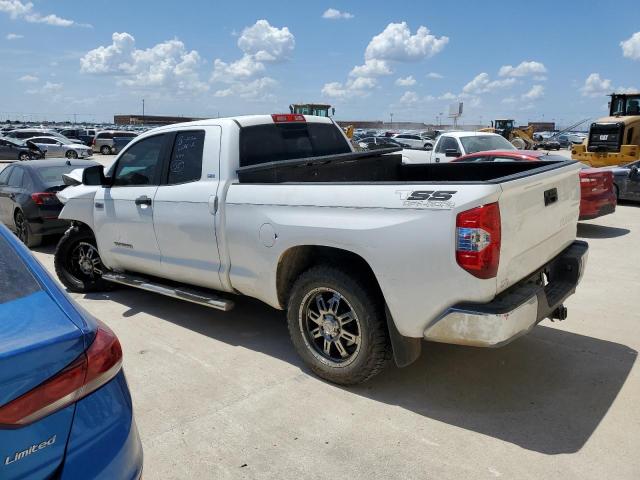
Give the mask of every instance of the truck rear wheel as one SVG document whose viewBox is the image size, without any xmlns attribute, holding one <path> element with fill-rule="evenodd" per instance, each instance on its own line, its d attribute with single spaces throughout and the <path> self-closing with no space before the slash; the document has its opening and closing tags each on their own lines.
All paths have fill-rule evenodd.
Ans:
<svg viewBox="0 0 640 480">
<path fill-rule="evenodd" d="M 362 383 L 381 371 L 391 356 L 390 345 L 384 311 L 384 302 L 367 283 L 336 268 L 327 266 L 316 266 L 303 273 L 294 284 L 288 303 L 287 317 L 290 336 L 297 351 L 307 365 L 319 376 L 336 384 L 349 385 Z"/>
<path fill-rule="evenodd" d="M 83 293 L 110 290 L 114 287 L 112 283 L 102 280 L 101 276 L 105 269 L 100 258 L 93 233 L 88 230 L 69 229 L 60 240 L 57 246 L 54 259 L 54 264 L 56 273 L 61 282 L 72 292 Z"/>
</svg>

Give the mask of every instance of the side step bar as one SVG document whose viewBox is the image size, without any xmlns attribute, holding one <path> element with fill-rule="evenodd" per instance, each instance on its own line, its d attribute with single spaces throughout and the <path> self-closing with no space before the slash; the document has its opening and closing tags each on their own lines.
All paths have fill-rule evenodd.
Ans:
<svg viewBox="0 0 640 480">
<path fill-rule="evenodd" d="M 211 291 L 199 290 L 182 287 L 175 287 L 151 281 L 145 278 L 122 273 L 109 272 L 102 275 L 102 279 L 111 282 L 156 293 L 223 311 L 228 311 L 234 308 L 234 302 L 216 295 Z"/>
</svg>

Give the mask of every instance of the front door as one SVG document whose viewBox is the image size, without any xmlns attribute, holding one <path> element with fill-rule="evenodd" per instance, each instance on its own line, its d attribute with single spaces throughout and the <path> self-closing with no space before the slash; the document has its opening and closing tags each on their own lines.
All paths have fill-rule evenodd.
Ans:
<svg viewBox="0 0 640 480">
<path fill-rule="evenodd" d="M 197 129 L 180 131 L 172 134 L 169 140 L 168 159 L 165 163 L 162 180 L 155 197 L 154 206 L 154 224 L 162 259 L 165 276 L 178 281 L 215 289 L 221 286 L 219 274 L 220 262 L 216 239 L 217 191 L 219 183 L 220 127 L 207 127 L 207 131 Z"/>
<path fill-rule="evenodd" d="M 12 170 L 14 168 L 10 166 L 1 171 L 0 172 L 0 223 L 8 224 L 9 219 L 8 214 L 10 207 L 12 203 L 10 198 L 11 194 L 10 190 L 8 186 L 8 180 Z"/>
<path fill-rule="evenodd" d="M 132 144 L 121 155 L 111 171 L 111 186 L 99 188 L 95 195 L 94 206 L 94 229 L 101 257 L 106 266 L 112 269 L 151 274 L 161 274 L 161 258 L 153 226 L 154 202 L 160 179 L 162 160 L 165 150 L 165 134 L 145 138 Z"/>
</svg>

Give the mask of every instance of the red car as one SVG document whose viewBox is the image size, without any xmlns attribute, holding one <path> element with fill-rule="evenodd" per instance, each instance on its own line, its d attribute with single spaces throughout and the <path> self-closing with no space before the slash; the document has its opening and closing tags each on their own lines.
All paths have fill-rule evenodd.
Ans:
<svg viewBox="0 0 640 480">
<path fill-rule="evenodd" d="M 586 220 L 596 218 L 614 212 L 617 201 L 614 189 L 612 172 L 596 168 L 590 168 L 585 166 L 580 172 L 581 198 L 579 220 Z M 452 162 L 479 162 L 502 161 L 567 161 L 567 158 L 557 154 L 550 154 L 544 151 L 511 150 L 495 150 L 472 153 L 458 158 Z"/>
</svg>

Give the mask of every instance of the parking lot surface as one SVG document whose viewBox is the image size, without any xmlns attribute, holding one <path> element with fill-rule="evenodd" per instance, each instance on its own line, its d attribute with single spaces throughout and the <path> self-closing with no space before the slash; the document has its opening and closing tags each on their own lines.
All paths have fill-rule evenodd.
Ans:
<svg viewBox="0 0 640 480">
<path fill-rule="evenodd" d="M 420 360 L 403 370 L 392 366 L 363 386 L 344 388 L 324 382 L 306 370 L 289 341 L 284 314 L 253 300 L 238 297 L 235 311 L 225 313 L 141 291 L 123 288 L 104 294 L 72 295 L 83 307 L 114 329 L 123 344 L 125 364 L 145 453 L 145 479 L 216 478 L 516 478 L 640 478 L 640 462 L 637 433 L 640 426 L 640 378 L 636 364 L 640 341 L 640 270 L 640 207 L 630 204 L 618 206 L 616 213 L 579 225 L 578 236 L 591 244 L 587 271 L 577 293 L 568 300 L 569 318 L 563 322 L 545 321 L 526 336 L 501 349 L 481 349 L 426 343 Z M 35 249 L 38 259 L 53 272 L 53 243 Z"/>
</svg>

